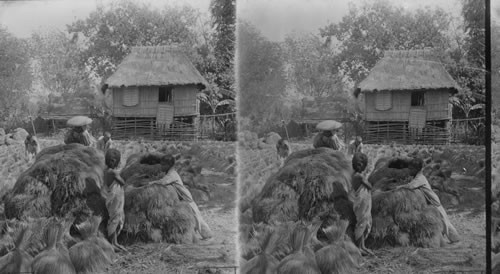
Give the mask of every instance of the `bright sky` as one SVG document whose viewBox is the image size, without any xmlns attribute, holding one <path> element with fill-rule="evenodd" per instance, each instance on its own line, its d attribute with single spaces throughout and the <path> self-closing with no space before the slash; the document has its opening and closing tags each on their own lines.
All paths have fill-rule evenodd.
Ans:
<svg viewBox="0 0 500 274">
<path fill-rule="evenodd" d="M 317 32 L 320 28 L 332 23 L 339 22 L 343 16 L 347 14 L 348 10 L 348 3 L 353 2 L 358 5 L 363 3 L 361 1 L 345 0 L 237 0 L 237 15 L 241 18 L 250 22 L 260 30 L 264 36 L 273 41 L 282 41 L 287 33 L 294 31 L 301 32 Z M 450 12 L 455 16 L 459 16 L 461 6 L 457 0 L 390 0 L 393 2 L 411 10 L 426 6 L 433 7 L 439 6 L 445 10 Z"/>
<path fill-rule="evenodd" d="M 65 30 L 65 26 L 77 20 L 86 18 L 91 12 L 95 10 L 98 3 L 105 3 L 109 0 L 48 0 L 44 1 L 20 1 L 12 2 L 10 1 L 0 2 L 0 24 L 18 37 L 25 38 L 30 36 L 33 31 L 38 30 L 45 30 L 56 29 Z M 210 0 L 134 0 L 137 2 L 144 2 L 156 8 L 161 8 L 166 5 L 178 6 L 189 5 L 203 13 L 208 13 Z"/>
</svg>

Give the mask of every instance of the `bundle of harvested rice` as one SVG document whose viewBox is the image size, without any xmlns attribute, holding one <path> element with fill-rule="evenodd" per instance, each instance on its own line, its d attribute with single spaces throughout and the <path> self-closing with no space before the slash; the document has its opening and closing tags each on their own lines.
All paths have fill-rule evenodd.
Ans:
<svg viewBox="0 0 500 274">
<path fill-rule="evenodd" d="M 195 237 L 194 230 L 196 222 L 195 217 L 195 213 L 189 205 L 189 201 L 181 201 L 186 197 L 181 197 L 174 186 L 166 184 L 163 178 L 168 170 L 175 163 L 170 160 L 166 161 L 165 159 L 173 159 L 170 155 L 155 153 L 148 153 L 132 156 L 134 159 L 129 159 L 121 174 L 126 183 L 125 194 L 125 222 L 123 230 L 128 236 L 132 236 L 133 241 L 137 236 L 143 240 L 165 241 L 173 243 L 192 243 Z"/>
<path fill-rule="evenodd" d="M 25 237 L 27 242 L 25 249 L 30 255 L 35 256 L 45 248 L 45 236 L 47 232 L 52 226 L 60 224 L 64 225 L 63 236 L 63 240 L 64 244 L 60 247 L 72 246 L 76 241 L 69 233 L 70 228 L 76 218 L 69 217 L 65 219 L 61 219 L 54 217 L 50 218 L 28 218 L 25 220 L 7 220 L 2 223 L 1 232 L 0 236 L 2 245 L 7 247 L 15 245 L 13 239 L 14 239 L 19 237 L 24 229 L 31 231 L 30 235 Z"/>
<path fill-rule="evenodd" d="M 255 224 L 244 227 L 240 227 L 240 237 L 241 257 L 246 260 L 250 260 L 262 253 L 262 247 L 266 241 L 268 235 L 273 233 L 279 236 L 280 240 L 276 242 L 276 246 L 273 247 L 271 255 L 278 260 L 281 260 L 292 252 L 292 250 L 288 244 L 291 233 L 297 225 L 297 222 L 287 222 L 272 225 L 266 224 Z"/>
<path fill-rule="evenodd" d="M 440 214 L 437 208 L 427 203 L 425 196 L 420 190 L 400 189 L 395 189 L 396 186 L 403 185 L 410 182 L 413 178 L 410 174 L 408 169 L 409 159 L 394 158 L 392 159 L 382 159 L 370 176 L 368 180 L 373 185 L 372 204 L 372 227 L 370 235 L 367 242 L 370 247 L 377 248 L 386 245 L 397 245 L 406 246 L 408 245 L 426 247 L 439 247 L 443 239 L 442 233 L 443 229 L 443 222 Z"/>
<path fill-rule="evenodd" d="M 287 159 L 284 166 L 275 174 L 270 177 L 259 194 L 252 202 L 252 212 L 254 222 L 269 222 L 271 217 L 278 217 L 285 221 L 296 221 L 300 219 L 309 221 L 318 216 L 326 223 L 340 218 L 350 220 L 352 230 L 355 224 L 355 219 L 351 203 L 348 199 L 348 193 L 351 188 L 351 182 L 352 169 L 351 165 L 343 153 L 326 148 L 299 150 L 291 154 Z"/>
<path fill-rule="evenodd" d="M 317 264 L 322 273 L 354 273 L 359 266 L 359 264 L 362 258 L 359 249 L 349 240 L 351 239 L 345 237 L 345 231 L 348 226 L 348 222 L 344 220 L 340 220 L 338 224 L 330 226 L 323 230 L 328 239 L 328 245 L 315 252 Z"/>
<path fill-rule="evenodd" d="M 275 252 L 279 242 L 281 239 L 281 235 L 276 233 L 272 230 L 268 230 L 265 234 L 264 238 L 260 246 L 261 252 L 256 256 L 242 264 L 241 271 L 242 274 L 261 274 L 259 273 L 268 274 L 275 273 L 277 267 L 279 263 L 278 259 L 275 258 L 273 254 Z"/>
<path fill-rule="evenodd" d="M 59 223 L 61 224 L 52 225 L 46 233 L 45 237 L 46 249 L 35 257 L 32 264 L 32 269 L 34 273 L 47 274 L 67 274 L 76 273 L 75 269 L 69 257 L 68 251 L 62 242 L 65 228 L 65 224 Z"/>
<path fill-rule="evenodd" d="M 278 266 L 277 273 L 296 273 L 313 274 L 320 273 L 320 270 L 317 264 L 315 255 L 309 243 L 313 234 L 316 234 L 320 226 L 320 223 L 316 223 L 318 224 L 306 226 L 303 223 L 296 226 L 290 238 L 290 244 L 293 250 L 293 252 L 282 260 Z"/>
<path fill-rule="evenodd" d="M 7 218 L 43 217 L 75 215 L 77 222 L 81 222 L 93 214 L 107 215 L 104 199 L 100 195 L 100 189 L 103 179 L 104 159 L 103 154 L 95 149 L 78 144 L 71 144 L 46 148 L 37 155 L 36 160 L 32 166 L 20 175 L 13 188 L 5 197 L 5 213 Z"/>
<path fill-rule="evenodd" d="M 78 230 L 84 240 L 78 243 L 77 243 L 69 249 L 69 255 L 72 263 L 78 273 L 105 273 L 105 268 L 111 264 L 115 258 L 116 254 L 114 252 L 112 245 L 98 234 L 98 229 L 102 219 L 97 216 L 92 216 L 89 220 L 77 226 Z"/>
<path fill-rule="evenodd" d="M 31 264 L 34 258 L 25 250 L 29 242 L 28 239 L 31 232 L 28 228 L 23 228 L 20 232 L 15 241 L 15 249 L 7 254 L 0 258 L 0 273 L 31 273 Z"/>
</svg>

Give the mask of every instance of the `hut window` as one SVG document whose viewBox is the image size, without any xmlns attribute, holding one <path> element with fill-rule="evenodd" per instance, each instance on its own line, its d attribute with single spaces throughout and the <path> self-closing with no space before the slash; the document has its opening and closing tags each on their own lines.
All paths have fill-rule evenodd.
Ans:
<svg viewBox="0 0 500 274">
<path fill-rule="evenodd" d="M 138 104 L 139 102 L 139 92 L 138 88 L 134 87 L 132 88 L 126 88 L 124 89 L 123 98 L 123 105 L 126 106 L 134 106 Z"/>
<path fill-rule="evenodd" d="M 381 91 L 377 93 L 376 92 L 375 101 L 375 106 L 376 110 L 382 111 L 389 110 L 392 106 L 392 100 L 391 91 Z"/>
<path fill-rule="evenodd" d="M 172 102 L 172 88 L 170 87 L 160 87 L 159 90 L 159 102 Z"/>
<path fill-rule="evenodd" d="M 424 92 L 422 91 L 411 92 L 411 106 L 423 106 L 424 104 Z"/>
</svg>

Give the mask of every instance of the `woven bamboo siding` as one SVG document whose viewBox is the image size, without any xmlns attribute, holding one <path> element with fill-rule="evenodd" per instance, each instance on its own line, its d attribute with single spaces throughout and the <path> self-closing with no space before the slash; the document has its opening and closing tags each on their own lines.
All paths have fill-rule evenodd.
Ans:
<svg viewBox="0 0 500 274">
<path fill-rule="evenodd" d="M 411 101 L 410 93 L 402 92 L 393 92 L 391 98 L 392 96 L 392 107 L 387 110 L 380 111 L 375 109 L 375 99 L 378 93 L 369 93 L 365 94 L 366 114 L 366 120 L 371 121 L 408 121 L 409 115 L 409 109 Z"/>
<path fill-rule="evenodd" d="M 113 89 L 113 117 L 157 117 L 158 95 L 158 87 L 139 87 L 139 101 L 137 105 L 133 106 L 124 106 L 124 97 L 123 88 Z"/>
<path fill-rule="evenodd" d="M 411 104 L 411 91 L 392 91 L 392 107 L 387 110 L 377 110 L 375 105 L 377 93 L 365 93 L 365 103 L 366 121 L 409 121 L 409 116 Z M 427 112 L 427 120 L 442 120 L 451 119 L 448 100 L 449 96 L 449 91 L 443 90 L 429 90 L 431 91 L 426 91 L 424 97 L 425 103 L 424 107 Z"/>
<path fill-rule="evenodd" d="M 449 112 L 449 98 L 450 94 L 448 90 L 436 90 L 434 91 L 427 91 L 424 96 L 425 104 L 427 112 L 427 120 L 438 120 L 451 119 L 451 116 Z"/>
<path fill-rule="evenodd" d="M 173 91 L 174 113 L 175 116 L 185 116 L 198 115 L 199 113 L 197 110 L 197 97 L 198 89 L 194 86 L 181 86 L 179 87 L 175 87 Z"/>
</svg>

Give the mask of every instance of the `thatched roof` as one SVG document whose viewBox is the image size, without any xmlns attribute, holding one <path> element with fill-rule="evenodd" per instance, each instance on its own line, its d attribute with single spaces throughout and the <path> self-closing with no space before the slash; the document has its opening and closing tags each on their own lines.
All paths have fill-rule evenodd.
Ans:
<svg viewBox="0 0 500 274">
<path fill-rule="evenodd" d="M 206 86 L 208 85 L 206 81 L 181 49 L 175 47 L 163 46 L 157 46 L 155 47 L 133 47 L 131 52 L 121 63 L 113 75 L 107 79 L 106 83 L 109 88 L 126 86 L 153 86 L 176 85 L 186 85 L 190 84 Z"/>
<path fill-rule="evenodd" d="M 386 90 L 412 90 L 435 89 L 449 89 L 454 93 L 458 92 L 459 87 L 458 85 L 440 62 L 431 49 L 426 49 L 422 50 L 392 50 L 386 51 L 383 58 L 377 62 L 366 78 L 358 86 L 358 91 L 365 92 L 372 92 Z"/>
</svg>

